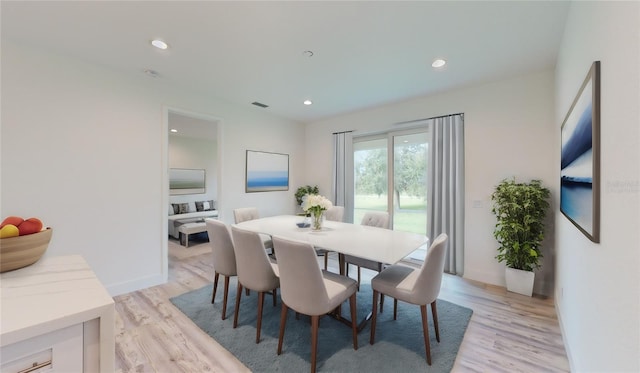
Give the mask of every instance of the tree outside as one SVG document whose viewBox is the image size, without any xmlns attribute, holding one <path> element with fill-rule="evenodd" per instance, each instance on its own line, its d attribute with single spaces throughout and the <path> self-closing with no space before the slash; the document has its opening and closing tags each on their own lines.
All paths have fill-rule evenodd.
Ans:
<svg viewBox="0 0 640 373">
<path fill-rule="evenodd" d="M 423 143 L 415 143 L 395 146 L 394 163 L 394 229 L 398 230 L 426 234 L 426 189 L 427 145 Z M 387 211 L 387 196 L 388 192 L 387 171 L 387 152 L 386 148 L 379 148 L 358 150 L 354 151 L 355 201 L 354 222 L 359 222 L 366 211 L 375 210 Z"/>
</svg>

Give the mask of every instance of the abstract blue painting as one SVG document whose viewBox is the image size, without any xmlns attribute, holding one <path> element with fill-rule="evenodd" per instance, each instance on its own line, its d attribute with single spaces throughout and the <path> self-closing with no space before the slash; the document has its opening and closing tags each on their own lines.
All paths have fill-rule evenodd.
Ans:
<svg viewBox="0 0 640 373">
<path fill-rule="evenodd" d="M 246 150 L 246 192 L 285 191 L 289 190 L 289 163 L 287 154 L 265 152 Z"/>
<path fill-rule="evenodd" d="M 581 231 L 593 242 L 599 242 L 599 103 L 600 99 L 599 90 L 599 61 L 595 61 L 592 67 L 569 111 L 562 126 L 561 134 L 562 138 L 561 161 L 561 212 Z"/>
</svg>

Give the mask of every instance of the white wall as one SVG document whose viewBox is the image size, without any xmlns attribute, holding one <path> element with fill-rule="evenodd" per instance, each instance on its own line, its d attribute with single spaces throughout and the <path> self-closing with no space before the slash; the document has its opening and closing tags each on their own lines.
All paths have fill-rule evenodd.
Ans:
<svg viewBox="0 0 640 373">
<path fill-rule="evenodd" d="M 465 264 L 464 277 L 493 284 L 504 285 L 504 266 L 495 260 L 497 244 L 492 234 L 496 219 L 491 212 L 490 196 L 494 187 L 504 178 L 515 176 L 520 180 L 537 178 L 554 191 L 556 166 L 553 162 L 553 147 L 558 134 L 553 115 L 553 71 L 545 71 L 534 74 L 488 84 L 480 85 L 333 118 L 308 125 L 306 135 L 308 168 L 307 181 L 311 184 L 318 184 L 322 190 L 330 191 L 331 177 L 332 132 L 354 130 L 354 136 L 369 132 L 392 128 L 392 123 L 464 112 L 465 126 L 465 242 Z M 551 290 L 551 277 L 553 273 L 553 225 L 548 230 L 549 239 L 544 249 L 546 256 L 542 272 L 537 276 L 535 292 L 548 294 Z M 481 208 L 473 208 L 474 201 L 479 201 Z"/>
<path fill-rule="evenodd" d="M 169 197 L 169 203 L 191 202 L 209 200 L 217 201 L 217 176 L 218 172 L 217 167 L 217 154 L 218 152 L 216 140 L 179 136 L 170 134 L 168 148 L 169 164 L 169 168 L 205 169 L 205 193 L 201 194 L 173 195 Z"/>
<path fill-rule="evenodd" d="M 290 154 L 292 185 L 302 184 L 304 126 L 270 115 L 268 110 L 233 105 L 220 100 L 169 86 L 168 79 L 152 79 L 139 72 L 113 72 L 99 66 L 14 44 L 3 39 L 1 60 L 2 78 L 1 215 L 38 216 L 55 231 L 46 256 L 80 254 L 86 259 L 110 293 L 114 295 L 161 283 L 167 277 L 166 220 L 168 200 L 167 107 L 220 118 L 219 151 L 221 162 L 219 173 L 220 215 L 226 221 L 232 220 L 232 208 L 252 205 L 260 208 L 264 214 L 291 213 L 295 210 L 294 191 L 244 194 L 244 161 L 246 148 Z"/>
<path fill-rule="evenodd" d="M 556 304 L 572 368 L 575 372 L 640 372 L 640 217 L 640 171 L 640 117 L 639 113 L 640 99 L 640 2 L 574 2 L 570 9 L 556 71 L 556 107 L 555 120 L 557 133 L 593 61 L 601 60 L 601 244 L 592 243 L 571 224 L 563 215 L 556 211 L 556 245 L 558 249 L 556 292 Z M 559 154 L 557 150 L 554 163 L 559 164 Z"/>
</svg>

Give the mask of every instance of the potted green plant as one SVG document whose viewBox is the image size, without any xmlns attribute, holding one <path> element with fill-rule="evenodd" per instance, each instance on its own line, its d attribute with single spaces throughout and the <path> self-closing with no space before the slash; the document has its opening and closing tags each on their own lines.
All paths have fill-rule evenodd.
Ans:
<svg viewBox="0 0 640 373">
<path fill-rule="evenodd" d="M 492 211 L 497 219 L 494 231 L 494 235 L 499 245 L 496 260 L 506 263 L 506 274 L 507 290 L 531 296 L 535 274 L 533 270 L 539 268 L 542 255 L 540 246 L 544 238 L 545 226 L 544 222 L 549 203 L 550 191 L 542 185 L 541 180 L 532 180 L 528 183 L 520 183 L 512 179 L 506 179 L 497 185 L 491 196 L 493 203 Z"/>
<path fill-rule="evenodd" d="M 319 189 L 317 185 L 313 186 L 307 185 L 299 187 L 296 191 L 295 196 L 297 203 L 298 206 L 301 206 L 303 201 L 302 199 L 305 195 L 310 194 L 319 194 Z"/>
</svg>

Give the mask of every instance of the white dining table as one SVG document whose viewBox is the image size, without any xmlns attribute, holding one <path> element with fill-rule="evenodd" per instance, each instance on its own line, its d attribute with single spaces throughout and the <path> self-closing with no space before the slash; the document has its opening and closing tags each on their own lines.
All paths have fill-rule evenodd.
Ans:
<svg viewBox="0 0 640 373">
<path fill-rule="evenodd" d="M 337 252 L 339 256 L 339 268 L 340 274 L 344 274 L 345 270 L 344 255 L 350 255 L 388 264 L 395 264 L 417 249 L 429 243 L 428 238 L 424 235 L 356 224 L 331 221 L 324 221 L 322 229 L 317 231 L 309 227 L 301 228 L 296 224 L 304 222 L 304 217 L 292 215 L 284 215 L 261 218 L 242 222 L 234 225 L 239 228 L 258 233 L 306 242 L 314 246 Z M 352 322 L 341 315 L 341 308 L 339 307 L 329 315 L 350 326 Z M 371 316 L 371 311 L 360 323 L 357 329 L 361 332 Z"/>
<path fill-rule="evenodd" d="M 429 243 L 428 238 L 424 235 L 356 224 L 331 221 L 324 221 L 322 230 L 314 231 L 310 227 L 301 228 L 296 225 L 304 221 L 304 217 L 292 215 L 282 215 L 255 219 L 236 224 L 239 228 L 255 232 L 306 242 L 316 247 L 322 247 L 341 254 L 355 256 L 389 264 L 395 264 L 420 247 Z"/>
</svg>

